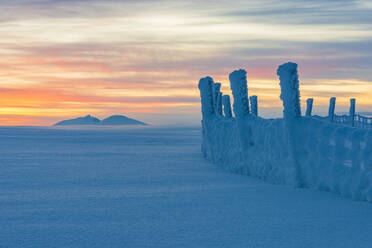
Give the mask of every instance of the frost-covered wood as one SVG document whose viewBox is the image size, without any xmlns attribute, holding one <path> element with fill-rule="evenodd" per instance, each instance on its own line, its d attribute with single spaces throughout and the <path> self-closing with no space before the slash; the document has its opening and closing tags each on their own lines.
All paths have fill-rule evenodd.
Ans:
<svg viewBox="0 0 372 248">
<path fill-rule="evenodd" d="M 251 105 L 251 112 L 252 114 L 257 116 L 258 114 L 258 106 L 257 97 L 258 96 L 254 95 L 249 97 Z"/>
<path fill-rule="evenodd" d="M 236 70 L 229 74 L 230 83 L 230 87 L 233 93 L 234 101 L 233 107 L 235 116 L 237 120 L 237 127 L 239 135 L 238 134 L 239 140 L 239 146 L 243 149 L 248 149 L 253 143 L 251 136 L 252 136 L 250 124 L 244 120 L 250 115 L 249 106 L 248 93 L 248 89 L 246 75 L 246 71 L 241 69 L 240 70 Z"/>
<path fill-rule="evenodd" d="M 207 77 L 200 79 L 198 87 L 200 91 L 201 100 L 202 112 L 203 119 L 207 117 L 209 117 L 215 113 L 214 106 L 214 99 L 213 92 L 214 83 L 212 78 L 210 77 Z"/>
<path fill-rule="evenodd" d="M 217 83 L 219 82 L 215 83 L 214 82 L 213 89 L 213 99 L 215 111 L 215 113 L 218 113 L 217 108 L 217 104 L 219 93 L 220 93 L 221 83 Z"/>
<path fill-rule="evenodd" d="M 219 92 L 217 97 L 216 108 L 216 113 L 220 115 L 222 115 L 222 94 L 223 93 Z"/>
<path fill-rule="evenodd" d="M 303 183 L 301 177 L 301 168 L 299 164 L 298 151 L 298 125 L 297 121 L 301 116 L 300 98 L 298 74 L 297 73 L 297 64 L 290 62 L 278 66 L 277 75 L 279 76 L 281 91 L 280 99 L 282 100 L 284 109 L 283 111 L 284 125 L 284 130 L 283 130 L 285 139 L 288 141 L 288 160 L 286 168 L 286 181 L 287 183 L 297 187 L 302 186 Z"/>
<path fill-rule="evenodd" d="M 226 118 L 232 118 L 232 113 L 230 100 L 230 96 L 228 95 L 223 95 L 222 100 L 223 98 L 223 102 L 224 114 Z"/>
<path fill-rule="evenodd" d="M 283 102 L 284 112 L 284 118 L 297 118 L 301 116 L 300 99 L 299 84 L 297 72 L 297 64 L 290 62 L 282 65 L 278 67 L 277 74 L 279 77 L 280 81 L 281 93 L 280 98 Z"/>
<path fill-rule="evenodd" d="M 332 122 L 334 118 L 335 113 L 335 109 L 336 99 L 335 97 L 331 97 L 330 100 L 329 107 L 328 116 L 330 121 Z"/>
<path fill-rule="evenodd" d="M 351 100 L 350 98 L 350 105 L 349 114 L 351 121 L 351 126 L 355 127 L 354 126 L 355 112 L 355 105 L 356 101 L 353 97 Z"/>
<path fill-rule="evenodd" d="M 230 84 L 232 92 L 234 99 L 233 109 L 236 117 L 239 118 L 243 117 L 249 114 L 249 108 L 248 93 L 246 75 L 246 71 L 241 69 L 240 70 L 236 70 L 229 75 Z"/>
<path fill-rule="evenodd" d="M 313 98 L 308 98 L 306 101 L 307 106 L 306 111 L 306 116 L 310 117 L 312 114 L 313 102 Z"/>
</svg>

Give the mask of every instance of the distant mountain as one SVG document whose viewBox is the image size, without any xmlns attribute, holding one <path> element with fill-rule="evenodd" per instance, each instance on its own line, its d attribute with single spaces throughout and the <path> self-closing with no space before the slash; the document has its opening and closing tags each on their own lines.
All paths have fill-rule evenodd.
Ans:
<svg viewBox="0 0 372 248">
<path fill-rule="evenodd" d="M 100 124 L 103 125 L 149 125 L 145 123 L 122 115 L 114 115 L 102 120 Z"/>
<path fill-rule="evenodd" d="M 97 118 L 93 116 L 89 115 L 88 115 L 84 117 L 79 117 L 74 119 L 64 120 L 55 124 L 55 126 L 66 125 L 99 125 L 101 121 Z"/>
<path fill-rule="evenodd" d="M 55 124 L 55 126 L 77 125 L 107 125 L 105 126 L 112 125 L 116 125 L 114 126 L 123 125 L 149 125 L 145 123 L 122 115 L 114 115 L 102 120 L 90 115 L 88 115 L 84 117 L 79 117 L 74 119 L 64 120 Z"/>
</svg>

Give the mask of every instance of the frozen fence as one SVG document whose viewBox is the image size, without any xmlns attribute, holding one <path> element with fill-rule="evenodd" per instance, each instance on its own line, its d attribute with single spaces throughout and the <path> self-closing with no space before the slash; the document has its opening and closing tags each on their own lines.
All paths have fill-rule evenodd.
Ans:
<svg viewBox="0 0 372 248">
<path fill-rule="evenodd" d="M 314 118 L 321 119 L 335 123 L 348 126 L 361 128 L 372 129 L 372 117 L 369 117 L 355 114 L 355 105 L 356 101 L 354 98 L 350 99 L 350 106 L 349 115 L 337 115 L 333 112 L 335 111 L 336 99 L 335 97 L 330 98 L 329 113 L 327 117 L 313 116 Z M 311 111 L 313 99 L 309 98 L 308 100 L 307 98 L 307 107 L 306 116 L 311 116 Z M 309 103 L 311 103 L 310 107 Z"/>
<path fill-rule="evenodd" d="M 332 120 L 334 123 L 341 124 L 347 126 L 351 126 L 353 127 L 370 129 L 372 128 L 372 118 L 360 115 L 334 115 Z M 328 118 L 326 116 L 325 118 L 323 117 L 324 120 L 328 120 Z"/>
<path fill-rule="evenodd" d="M 231 116 L 230 98 L 225 94 L 222 98 L 225 116 L 220 109 L 222 105 L 215 100 L 215 83 L 211 77 L 204 78 L 199 81 L 203 118 L 202 122 L 203 132 L 202 151 L 206 158 L 227 169 L 239 173 L 254 176 L 273 183 L 292 185 L 298 187 L 312 187 L 333 192 L 356 199 L 372 201 L 372 129 L 362 128 L 360 123 L 365 123 L 365 128 L 371 123 L 369 118 L 353 115 L 353 126 L 349 117 L 339 121 L 339 116 L 334 115 L 334 108 L 335 100 L 331 100 L 329 117 L 311 117 L 312 100 L 307 102 L 306 116 L 301 116 L 300 95 L 296 63 L 286 63 L 279 67 L 277 73 L 280 79 L 281 93 L 280 99 L 284 102 L 283 118 L 275 119 L 263 119 L 257 115 L 258 97 L 249 98 L 246 76 L 246 72 L 242 70 L 235 71 L 229 76 L 234 99 L 233 111 L 236 117 Z M 251 109 L 248 103 L 251 98 Z"/>
</svg>

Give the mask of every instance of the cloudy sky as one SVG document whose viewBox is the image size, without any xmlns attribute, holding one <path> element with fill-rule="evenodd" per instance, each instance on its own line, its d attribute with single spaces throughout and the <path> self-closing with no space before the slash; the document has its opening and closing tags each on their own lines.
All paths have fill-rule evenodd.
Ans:
<svg viewBox="0 0 372 248">
<path fill-rule="evenodd" d="M 281 116 L 281 106 L 278 80 L 275 74 L 276 68 L 281 63 L 292 61 L 299 64 L 302 102 L 308 97 L 315 97 L 315 113 L 325 113 L 330 96 L 338 96 L 336 111 L 346 111 L 350 97 L 357 97 L 357 111 L 372 111 L 372 1 L 323 0 L 311 1 L 286 0 L 280 1 L 245 0 L 189 1 L 166 0 L 162 1 L 148 0 L 105 1 L 91 0 L 0 0 L 0 125 L 48 125 L 63 119 L 88 114 L 103 117 L 113 114 L 123 114 L 156 124 L 170 123 L 200 123 L 200 103 L 197 85 L 199 78 L 208 75 L 223 84 L 223 91 L 229 94 L 228 73 L 241 67 L 247 70 L 249 94 L 259 95 L 259 113 L 265 116 Z"/>
</svg>

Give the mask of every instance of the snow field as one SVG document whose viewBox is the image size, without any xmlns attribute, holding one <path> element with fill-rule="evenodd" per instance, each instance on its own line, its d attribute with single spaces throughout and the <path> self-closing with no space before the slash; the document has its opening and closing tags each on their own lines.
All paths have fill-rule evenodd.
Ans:
<svg viewBox="0 0 372 248">
<path fill-rule="evenodd" d="M 0 127 L 0 248 L 77 247 L 81 248 L 122 247 L 128 248 L 167 247 L 239 248 L 246 247 L 299 248 L 326 248 L 330 247 L 347 248 L 369 248 L 372 242 L 372 209 L 369 203 L 353 201 L 335 195 L 314 190 L 268 184 L 255 178 L 229 173 L 206 161 L 200 153 L 200 128 L 145 128 L 109 129 L 102 127 L 98 129 L 12 128 Z M 270 124 L 279 128 L 281 124 L 277 120 Z"/>
</svg>

